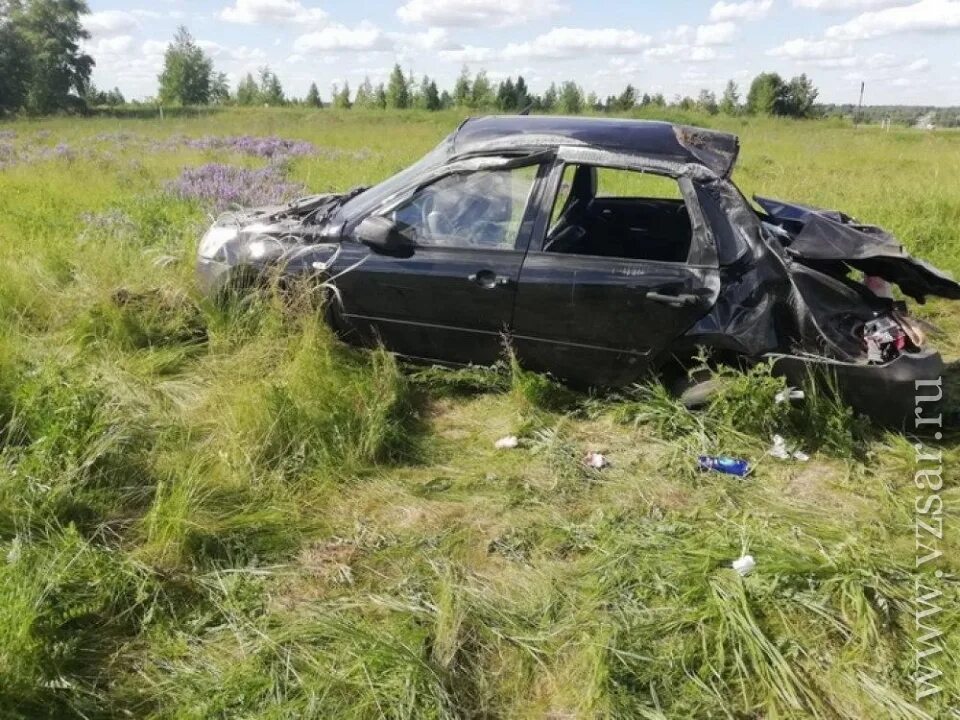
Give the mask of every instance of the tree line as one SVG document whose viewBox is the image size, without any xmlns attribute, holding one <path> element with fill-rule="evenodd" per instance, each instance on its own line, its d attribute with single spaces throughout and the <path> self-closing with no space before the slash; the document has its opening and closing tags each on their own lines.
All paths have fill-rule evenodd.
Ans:
<svg viewBox="0 0 960 720">
<path fill-rule="evenodd" d="M 195 42 L 186 29 L 181 27 L 166 53 L 159 94 L 161 102 L 186 105 L 233 104 L 242 106 L 265 105 L 300 105 L 318 108 L 328 105 L 338 108 L 441 110 L 456 107 L 485 111 L 517 112 L 523 110 L 577 114 L 587 111 L 602 112 L 621 112 L 637 107 L 674 107 L 714 114 L 760 114 L 807 118 L 817 115 L 817 89 L 805 74 L 786 81 L 775 73 L 762 73 L 753 80 L 743 101 L 737 83 L 729 81 L 719 100 L 712 91 L 703 89 L 697 97 L 676 97 L 669 103 L 662 93 L 641 93 L 629 83 L 620 94 L 600 98 L 571 80 L 551 84 L 542 94 L 532 92 L 521 75 L 493 83 L 484 69 L 472 74 L 465 65 L 451 90 L 439 88 L 435 80 L 424 74 L 420 79 L 395 64 L 386 83 L 373 84 L 368 76 L 353 92 L 348 82 L 334 84 L 325 103 L 315 81 L 303 99 L 287 97 L 278 76 L 268 67 L 261 68 L 257 78 L 249 72 L 231 93 L 223 75 L 214 71 L 212 61 Z"/>
<path fill-rule="evenodd" d="M 256 77 L 251 73 L 242 78 L 235 89 L 231 89 L 226 74 L 215 69 L 214 61 L 182 25 L 166 49 L 155 102 L 168 105 L 194 106 L 211 105 L 269 106 L 300 105 L 314 107 L 439 110 L 456 107 L 480 111 L 518 112 L 524 110 L 570 114 L 586 112 L 622 112 L 637 107 L 670 107 L 707 113 L 776 115 L 803 118 L 818 115 L 817 90 L 805 74 L 786 81 L 775 73 L 762 73 L 754 79 L 743 99 L 735 82 L 729 81 L 719 100 L 712 91 L 703 89 L 696 98 L 680 95 L 668 102 L 662 93 L 641 93 L 630 83 L 618 94 L 601 98 L 571 80 L 551 84 L 543 93 L 532 92 L 521 75 L 493 83 L 484 69 L 472 74 L 465 65 L 451 89 L 440 89 L 435 80 L 425 75 L 418 79 L 395 65 L 386 83 L 373 84 L 367 76 L 354 92 L 347 82 L 333 86 L 325 102 L 315 81 L 304 98 L 288 97 L 278 76 L 268 66 L 260 69 Z M 0 112 L 46 113 L 125 104 L 125 99 L 119 89 L 102 91 L 89 82 L 94 60 L 81 50 L 81 41 L 90 38 L 79 17 L 89 11 L 84 0 L 0 0 Z"/>
</svg>

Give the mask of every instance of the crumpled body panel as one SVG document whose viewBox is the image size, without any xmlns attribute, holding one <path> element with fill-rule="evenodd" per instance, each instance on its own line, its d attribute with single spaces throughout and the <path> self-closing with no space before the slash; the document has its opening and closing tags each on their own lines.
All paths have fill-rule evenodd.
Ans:
<svg viewBox="0 0 960 720">
<path fill-rule="evenodd" d="M 841 271 L 844 265 L 858 269 L 867 275 L 880 277 L 899 286 L 904 293 L 922 303 L 930 295 L 960 300 L 960 285 L 951 276 L 922 260 L 912 257 L 891 234 L 875 226 L 858 224 L 847 215 L 837 211 L 829 211 L 758 197 L 757 201 L 776 223 L 789 232 L 793 240 L 785 247 L 791 256 L 829 271 Z"/>
</svg>

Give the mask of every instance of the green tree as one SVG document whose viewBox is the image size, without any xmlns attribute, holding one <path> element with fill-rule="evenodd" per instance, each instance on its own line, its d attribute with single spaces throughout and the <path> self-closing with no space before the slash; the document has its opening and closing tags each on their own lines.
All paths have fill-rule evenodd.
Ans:
<svg viewBox="0 0 960 720">
<path fill-rule="evenodd" d="M 316 82 L 312 82 L 309 88 L 305 101 L 307 106 L 315 108 L 322 108 L 322 103 Z"/>
<path fill-rule="evenodd" d="M 542 97 L 541 104 L 542 109 L 548 112 L 552 111 L 556 107 L 558 99 L 558 91 L 555 83 L 552 82 Z"/>
<path fill-rule="evenodd" d="M 740 107 L 740 100 L 739 89 L 736 83 L 731 78 L 726 85 L 719 106 L 719 111 L 725 115 L 732 116 L 736 115 L 739 111 Z"/>
<path fill-rule="evenodd" d="M 260 89 L 253 77 L 249 72 L 238 84 L 236 94 L 237 104 L 243 106 L 251 106 L 259 103 Z"/>
<path fill-rule="evenodd" d="M 441 109 L 448 109 L 452 107 L 454 103 L 453 98 L 449 92 L 445 89 L 440 93 L 439 100 Z"/>
<path fill-rule="evenodd" d="M 711 91 L 707 89 L 702 89 L 699 94 L 697 99 L 696 106 L 699 111 L 714 115 L 719 111 L 719 109 L 715 94 Z"/>
<path fill-rule="evenodd" d="M 336 85 L 334 86 L 333 107 L 340 109 L 350 109 L 352 106 L 350 89 L 348 81 L 345 81 L 342 89 L 338 91 L 336 89 Z"/>
<path fill-rule="evenodd" d="M 517 104 L 516 91 L 512 80 L 509 76 L 507 79 L 499 83 L 497 90 L 496 104 L 498 109 L 503 112 L 510 112 L 517 109 Z"/>
<path fill-rule="evenodd" d="M 471 90 L 470 99 L 468 103 L 469 107 L 477 109 L 482 109 L 492 106 L 494 102 L 494 98 L 493 89 L 485 71 L 480 70 L 474 78 Z"/>
<path fill-rule="evenodd" d="M 160 100 L 166 103 L 178 103 L 182 105 L 204 105 L 210 102 L 213 68 L 212 61 L 197 44 L 185 26 L 180 26 L 177 31 L 174 40 L 167 48 L 164 59 L 164 68 L 159 77 L 160 85 Z"/>
<path fill-rule="evenodd" d="M 627 111 L 633 108 L 637 102 L 637 94 L 635 88 L 629 83 L 615 100 L 615 109 L 621 111 Z"/>
<path fill-rule="evenodd" d="M 354 106 L 361 108 L 371 108 L 375 107 L 376 99 L 374 89 L 369 77 L 367 75 L 358 87 L 355 95 Z"/>
<path fill-rule="evenodd" d="M 410 107 L 410 90 L 407 85 L 407 81 L 399 64 L 396 63 L 390 75 L 386 92 L 386 98 L 387 106 L 391 108 L 404 109 Z"/>
<path fill-rule="evenodd" d="M 431 79 L 426 84 L 422 91 L 424 107 L 430 111 L 435 111 L 441 109 L 441 101 L 440 96 L 436 82 Z M 428 80 L 425 75 L 424 80 Z"/>
<path fill-rule="evenodd" d="M 379 83 L 376 88 L 374 94 L 374 106 L 380 109 L 386 109 L 387 105 L 387 97 L 386 90 L 383 83 Z"/>
<path fill-rule="evenodd" d="M 786 85 L 780 76 L 776 73 L 765 73 L 757 75 L 752 82 L 747 95 L 746 108 L 750 114 L 763 115 L 776 115 L 783 114 L 786 91 Z"/>
<path fill-rule="evenodd" d="M 29 50 L 26 38 L 22 34 L 21 28 L 14 22 L 13 7 L 7 2 L 0 0 L 0 113 L 13 112 L 22 108 L 26 100 L 29 85 L 28 81 L 30 72 L 29 61 Z"/>
<path fill-rule="evenodd" d="M 33 113 L 42 114 L 58 110 L 71 109 L 82 103 L 80 99 L 85 94 L 95 60 L 80 50 L 80 42 L 91 37 L 80 22 L 80 16 L 90 12 L 84 0 L 8 0 L 0 4 L 0 87 L 0 107 L 24 108 Z"/>
<path fill-rule="evenodd" d="M 819 93 L 805 73 L 791 79 L 787 85 L 784 93 L 783 114 L 799 118 L 809 118 L 815 115 L 814 106 Z"/>
<path fill-rule="evenodd" d="M 259 70 L 260 79 L 259 94 L 258 99 L 261 103 L 272 106 L 283 106 L 286 102 L 285 95 L 280 81 L 278 77 L 267 65 Z"/>
<path fill-rule="evenodd" d="M 516 108 L 519 112 L 525 109 L 531 104 L 531 98 L 529 90 L 523 77 L 518 75 L 518 77 L 514 88 L 514 92 L 516 103 Z"/>
<path fill-rule="evenodd" d="M 574 81 L 566 81 L 561 84 L 558 99 L 558 106 L 561 113 L 568 114 L 579 114 L 583 109 L 584 100 L 581 88 Z"/>
<path fill-rule="evenodd" d="M 228 104 L 231 100 L 231 95 L 227 75 L 222 72 L 214 73 L 211 79 L 211 83 L 210 100 L 215 104 L 221 105 Z"/>
<path fill-rule="evenodd" d="M 464 65 L 461 70 L 454 87 L 453 97 L 455 105 L 462 107 L 466 107 L 470 102 L 472 90 L 468 67 Z"/>
</svg>

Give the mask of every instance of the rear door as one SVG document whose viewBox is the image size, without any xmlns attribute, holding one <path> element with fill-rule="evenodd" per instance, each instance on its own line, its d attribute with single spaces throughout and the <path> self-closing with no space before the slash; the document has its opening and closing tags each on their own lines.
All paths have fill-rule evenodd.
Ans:
<svg viewBox="0 0 960 720">
<path fill-rule="evenodd" d="M 522 269 L 514 314 L 514 343 L 522 363 L 534 369 L 549 371 L 562 378 L 584 384 L 615 385 L 637 380 L 682 334 L 711 309 L 721 288 L 715 248 L 689 180 L 648 173 L 637 179 L 644 196 L 627 187 L 604 189 L 603 168 L 640 173 L 641 165 L 624 165 L 622 159 L 603 152 L 576 150 L 576 162 L 565 162 L 563 152 L 554 168 L 540 213 L 543 218 Z M 596 168 L 589 198 L 584 196 L 584 183 L 576 182 L 580 198 L 568 199 L 570 181 L 582 165 Z M 664 182 L 676 198 L 660 197 L 648 191 L 653 179 Z M 550 237 L 578 237 L 577 242 L 549 243 Z M 576 233 L 555 225 L 568 220 L 577 224 Z M 587 206 L 586 212 L 564 213 L 564 207 Z"/>
<path fill-rule="evenodd" d="M 439 362 L 491 364 L 502 354 L 502 339 L 511 319 L 520 271 L 532 228 L 535 206 L 531 203 L 541 167 L 550 169 L 539 161 L 530 164 L 514 159 L 493 167 L 455 170 L 419 188 L 403 200 L 375 212 L 391 217 L 416 246 L 407 259 L 371 254 L 363 264 L 337 281 L 342 297 L 344 318 L 371 341 L 380 341 L 393 352 Z"/>
</svg>

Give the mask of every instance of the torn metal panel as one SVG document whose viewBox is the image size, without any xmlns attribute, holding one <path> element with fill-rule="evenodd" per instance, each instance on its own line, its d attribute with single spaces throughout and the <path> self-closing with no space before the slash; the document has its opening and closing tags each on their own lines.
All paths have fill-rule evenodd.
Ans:
<svg viewBox="0 0 960 720">
<path fill-rule="evenodd" d="M 856 223 L 850 216 L 838 211 L 831 211 L 764 198 L 755 198 L 773 220 L 778 221 L 791 235 L 785 249 L 790 255 L 806 263 L 832 273 L 845 273 L 844 265 L 855 268 L 870 276 L 880 277 L 899 286 L 904 293 L 922 303 L 930 295 L 960 300 L 960 285 L 948 274 L 922 260 L 912 257 L 893 235 L 878 227 Z"/>
</svg>

